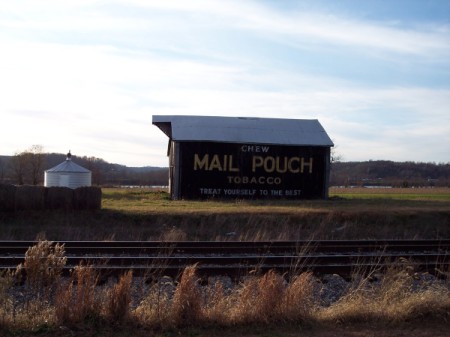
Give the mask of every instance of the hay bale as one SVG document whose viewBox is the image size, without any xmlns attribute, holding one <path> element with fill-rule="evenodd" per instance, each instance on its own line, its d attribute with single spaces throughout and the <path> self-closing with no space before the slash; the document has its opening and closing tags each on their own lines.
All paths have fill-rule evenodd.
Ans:
<svg viewBox="0 0 450 337">
<path fill-rule="evenodd" d="M 34 186 L 25 185 L 21 186 L 17 186 L 15 196 L 15 210 L 41 210 L 45 208 L 45 187 L 41 186 Z"/>
<path fill-rule="evenodd" d="M 45 208 L 49 210 L 54 210 L 58 209 L 67 210 L 72 210 L 73 208 L 74 191 L 67 187 L 46 187 L 45 202 Z"/>
<path fill-rule="evenodd" d="M 15 207 L 15 198 L 16 188 L 14 185 L 6 184 L 0 184 L 0 211 L 14 211 Z"/>
<path fill-rule="evenodd" d="M 101 188 L 97 187 L 89 186 L 91 187 L 79 187 L 74 190 L 74 208 L 80 210 L 97 210 L 101 208 L 101 204 L 102 194 Z"/>
</svg>

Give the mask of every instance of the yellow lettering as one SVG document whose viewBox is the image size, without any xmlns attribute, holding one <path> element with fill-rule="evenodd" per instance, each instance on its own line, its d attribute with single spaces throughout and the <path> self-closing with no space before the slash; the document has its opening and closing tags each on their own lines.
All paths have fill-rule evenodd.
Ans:
<svg viewBox="0 0 450 337">
<path fill-rule="evenodd" d="M 195 154 L 194 157 L 194 170 L 201 169 L 208 169 L 209 157 L 208 153 L 204 155 L 203 159 L 200 160 L 198 154 Z"/>
<path fill-rule="evenodd" d="M 220 162 L 219 156 L 218 155 L 214 155 L 212 159 L 209 167 L 208 170 L 219 169 L 217 170 L 222 171 L 222 166 Z"/>
<path fill-rule="evenodd" d="M 231 155 L 229 155 L 229 167 L 228 167 L 230 172 L 239 172 L 239 168 L 237 167 L 233 167 L 233 156 Z"/>
<path fill-rule="evenodd" d="M 294 162 L 300 162 L 300 158 L 298 157 L 291 157 L 288 162 L 288 168 L 291 173 L 297 173 L 301 170 L 299 168 L 295 169 L 294 170 L 293 163 Z"/>
<path fill-rule="evenodd" d="M 311 156 L 308 163 L 305 163 L 303 156 L 301 159 L 301 173 L 305 172 L 304 171 L 305 166 L 308 166 L 309 167 L 309 171 L 310 175 L 312 173 L 313 159 Z"/>
<path fill-rule="evenodd" d="M 266 157 L 264 161 L 264 168 L 265 172 L 271 173 L 272 172 L 275 170 L 275 160 L 274 158 L 269 156 L 270 157 Z M 269 166 L 269 161 L 271 162 L 270 165 L 272 166 Z"/>
<path fill-rule="evenodd" d="M 276 157 L 276 171 L 279 173 L 286 173 L 287 171 L 287 164 L 288 162 L 287 157 L 284 157 L 284 164 L 282 169 L 280 166 L 280 158 L 278 157 Z"/>
<path fill-rule="evenodd" d="M 263 165 L 264 160 L 263 159 L 261 156 L 253 156 L 252 165 L 252 172 L 255 172 L 257 167 L 262 167 Z"/>
</svg>

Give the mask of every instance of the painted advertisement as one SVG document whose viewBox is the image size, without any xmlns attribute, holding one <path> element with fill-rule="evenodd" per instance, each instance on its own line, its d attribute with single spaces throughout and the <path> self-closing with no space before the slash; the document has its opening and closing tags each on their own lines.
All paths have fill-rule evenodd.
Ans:
<svg viewBox="0 0 450 337">
<path fill-rule="evenodd" d="M 256 144 L 217 143 L 213 142 L 182 142 L 180 156 L 180 190 L 182 198 L 216 198 L 251 199 L 269 198 L 292 199 L 323 198 L 325 189 L 328 148 L 308 146 L 288 146 Z"/>
</svg>

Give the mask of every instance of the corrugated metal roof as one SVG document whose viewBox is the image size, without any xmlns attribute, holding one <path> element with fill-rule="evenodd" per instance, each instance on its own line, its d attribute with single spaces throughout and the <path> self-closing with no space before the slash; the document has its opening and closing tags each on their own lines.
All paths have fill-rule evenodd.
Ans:
<svg viewBox="0 0 450 337">
<path fill-rule="evenodd" d="M 235 143 L 259 143 L 264 144 L 330 146 L 334 145 L 318 120 L 300 119 L 253 118 L 239 117 L 188 116 L 166 115 L 154 115 L 152 123 L 157 126 L 171 139 L 177 141 L 211 141 Z"/>
<path fill-rule="evenodd" d="M 78 173 L 87 173 L 91 172 L 91 171 L 75 163 L 69 158 L 60 164 L 54 167 L 47 170 L 45 171 L 48 172 L 53 172 Z"/>
</svg>

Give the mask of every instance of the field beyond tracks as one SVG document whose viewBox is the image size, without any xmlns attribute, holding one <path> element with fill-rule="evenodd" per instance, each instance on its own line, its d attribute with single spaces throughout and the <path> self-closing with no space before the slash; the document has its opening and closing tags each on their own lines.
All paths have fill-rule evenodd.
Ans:
<svg viewBox="0 0 450 337">
<path fill-rule="evenodd" d="M 402 189 L 337 188 L 330 190 L 330 200 L 308 200 L 300 201 L 278 200 L 246 200 L 172 201 L 165 191 L 145 189 L 121 189 L 105 188 L 103 192 L 102 209 L 98 211 L 24 211 L 13 213 L 0 212 L 0 240 L 33 240 L 37 237 L 53 240 L 200 240 L 235 240 L 250 241 L 275 240 L 343 239 L 433 239 L 450 237 L 450 188 Z"/>
</svg>

